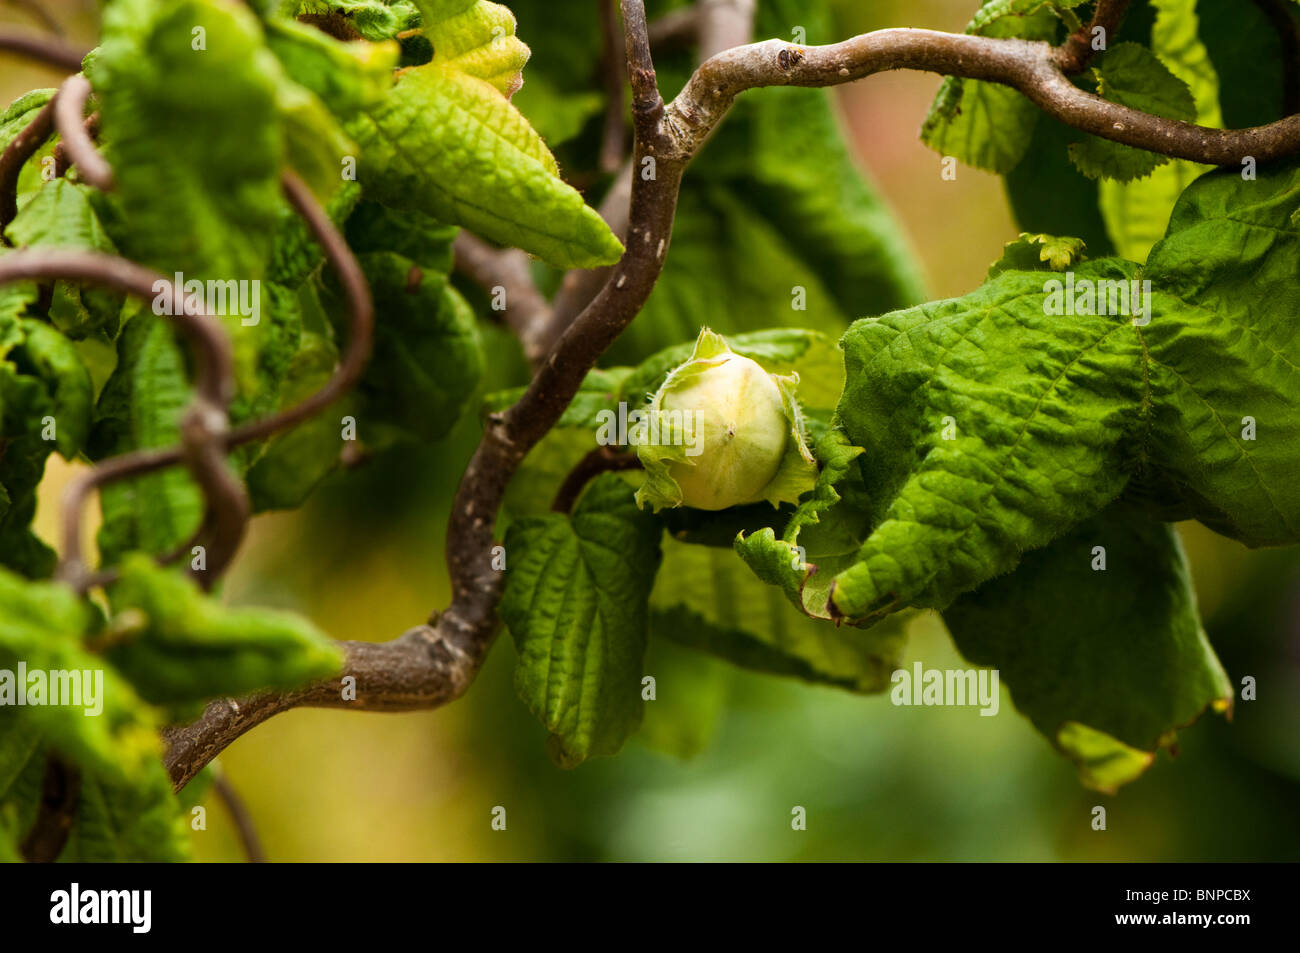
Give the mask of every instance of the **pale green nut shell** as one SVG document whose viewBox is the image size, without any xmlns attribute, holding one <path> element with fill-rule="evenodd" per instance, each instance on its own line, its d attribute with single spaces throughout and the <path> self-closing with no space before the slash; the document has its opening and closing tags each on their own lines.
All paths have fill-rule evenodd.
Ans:
<svg viewBox="0 0 1300 953">
<path fill-rule="evenodd" d="M 670 464 L 669 473 L 681 489 L 683 505 L 704 510 L 718 510 L 763 499 L 762 491 L 777 476 L 791 431 L 779 388 L 771 375 L 753 360 L 733 353 L 683 387 L 670 389 L 662 396 L 662 411 L 693 411 L 698 454 Z"/>
</svg>

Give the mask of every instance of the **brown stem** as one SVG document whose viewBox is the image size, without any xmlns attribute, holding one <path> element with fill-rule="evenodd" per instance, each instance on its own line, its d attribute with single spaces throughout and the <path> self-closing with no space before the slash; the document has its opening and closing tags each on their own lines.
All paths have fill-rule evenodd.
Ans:
<svg viewBox="0 0 1300 953">
<path fill-rule="evenodd" d="M 59 37 L 0 29 L 0 52 L 10 52 L 34 59 L 51 67 L 73 73 L 80 71 L 86 52 L 70 45 Z"/>
<path fill-rule="evenodd" d="M 1104 45 L 1110 45 L 1126 14 L 1132 0 L 1098 0 L 1091 21 L 1080 30 L 1070 35 L 1057 50 L 1056 56 L 1058 65 L 1067 74 L 1079 73 L 1087 67 L 1098 51 L 1093 48 L 1093 38 L 1097 30 L 1101 28 Z"/>
<path fill-rule="evenodd" d="M 39 22 L 45 29 L 57 36 L 62 36 L 64 32 L 58 21 L 35 0 L 5 0 L 7 5 L 23 11 Z"/>
<path fill-rule="evenodd" d="M 624 86 L 623 77 L 625 72 L 620 29 L 612 0 L 597 0 L 603 39 L 602 72 L 606 96 L 606 109 L 599 165 L 600 171 L 611 174 L 617 172 L 624 162 L 626 134 Z"/>
<path fill-rule="evenodd" d="M 235 826 L 247 860 L 251 863 L 266 863 L 267 859 L 250 812 L 239 793 L 224 775 L 219 775 L 213 783 L 213 788 L 223 803 Z"/>
<path fill-rule="evenodd" d="M 539 342 L 539 333 L 549 316 L 550 306 L 533 281 L 529 255 L 518 249 L 498 249 L 463 229 L 453 242 L 454 267 L 494 296 L 498 288 L 504 292 L 505 309 L 502 316 L 505 323 L 518 339 L 531 366 L 535 366 L 546 355 Z"/>
</svg>

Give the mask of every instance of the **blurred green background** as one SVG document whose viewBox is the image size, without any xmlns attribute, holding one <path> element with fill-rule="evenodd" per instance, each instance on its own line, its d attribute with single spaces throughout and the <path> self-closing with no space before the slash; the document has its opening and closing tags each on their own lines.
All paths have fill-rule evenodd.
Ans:
<svg viewBox="0 0 1300 953">
<path fill-rule="evenodd" d="M 513 644 L 503 636 L 467 699 L 440 711 L 403 716 L 298 710 L 278 717 L 234 744 L 220 762 L 245 798 L 272 860 L 1296 860 L 1300 848 L 1300 552 L 1250 552 L 1195 525 L 1184 528 L 1211 639 L 1235 682 L 1250 674 L 1259 682 L 1259 701 L 1238 703 L 1233 724 L 1211 714 L 1182 734 L 1176 759 L 1163 754 L 1147 775 L 1112 798 L 1088 791 L 1004 696 L 999 717 L 981 718 L 975 709 L 895 708 L 885 696 L 866 697 L 740 672 L 672 646 L 655 646 L 646 670 L 666 672 L 642 733 L 618 756 L 565 772 L 549 763 L 542 730 L 513 695 Z M 448 600 L 441 548 L 450 495 L 478 434 L 470 419 L 437 447 L 380 456 L 322 489 L 301 513 L 260 517 L 224 589 L 229 601 L 294 607 L 338 638 L 380 640 L 393 637 Z M 935 298 L 969 291 L 1015 233 L 998 178 L 961 166 L 954 182 L 939 179 L 939 159 L 915 137 L 939 78 L 894 72 L 840 90 L 836 93 L 845 128 L 867 174 L 896 212 Z M 843 36 L 889 25 L 962 30 L 975 0 L 842 1 L 839 18 Z M 906 659 L 935 667 L 963 667 L 937 617 L 923 617 L 913 627 Z M 208 829 L 193 834 L 196 857 L 213 862 L 243 858 L 232 826 L 218 801 L 208 799 Z M 58 78 L 9 58 L 0 58 L 0 97 L 5 101 Z M 91 0 L 62 0 L 43 4 L 82 43 L 94 40 Z M 69 470 L 52 460 L 38 520 L 43 536 L 55 535 L 54 502 Z M 656 752 L 646 738 L 699 751 L 686 761 Z M 0 0 L 0 23 L 33 22 L 18 7 Z M 1091 809 L 1106 805 L 1108 830 L 1091 830 Z M 791 808 L 807 808 L 807 831 L 791 831 Z M 507 830 L 489 825 L 496 805 L 507 808 Z"/>
</svg>

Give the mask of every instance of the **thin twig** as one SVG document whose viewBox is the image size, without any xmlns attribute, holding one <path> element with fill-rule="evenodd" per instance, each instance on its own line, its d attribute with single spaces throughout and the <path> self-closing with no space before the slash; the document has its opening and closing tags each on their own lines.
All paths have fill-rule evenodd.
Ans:
<svg viewBox="0 0 1300 953">
<path fill-rule="evenodd" d="M 653 50 L 663 52 L 684 47 L 695 41 L 698 35 L 700 10 L 698 6 L 688 6 L 669 11 L 648 24 L 648 33 Z"/>
<path fill-rule="evenodd" d="M 56 36 L 63 37 L 64 31 L 59 22 L 35 0 L 3 0 L 7 5 L 23 11 L 39 22 L 43 27 Z"/>
<path fill-rule="evenodd" d="M 606 97 L 606 109 L 599 163 L 600 171 L 607 173 L 616 173 L 623 164 L 627 131 L 625 117 L 623 44 L 617 16 L 614 10 L 614 0 L 596 0 L 600 18 L 603 48 L 602 57 L 602 74 Z"/>
<path fill-rule="evenodd" d="M 749 43 L 753 35 L 756 0 L 698 0 L 699 15 L 698 34 L 700 59 L 705 60 L 725 50 Z"/>
<path fill-rule="evenodd" d="M 461 230 L 453 243 L 454 267 L 492 295 L 503 292 L 504 302 L 503 320 L 520 342 L 529 363 L 534 367 L 546 355 L 539 343 L 539 333 L 549 316 L 550 306 L 538 289 L 534 280 L 528 255 L 519 249 L 508 248 L 498 249 L 469 232 Z"/>
<path fill-rule="evenodd" d="M 110 191 L 113 186 L 113 169 L 97 150 L 86 129 L 85 107 L 92 90 L 89 80 L 82 74 L 77 74 L 64 81 L 55 97 L 55 126 L 61 137 L 60 145 L 67 160 L 76 167 L 81 180 L 103 191 Z"/>
<path fill-rule="evenodd" d="M 55 177 L 62 177 L 66 175 L 72 164 L 65 141 L 61 137 L 54 150 L 55 167 L 54 172 Z M 100 114 L 96 112 L 86 118 L 82 124 L 85 137 L 93 144 L 98 135 Z"/>
<path fill-rule="evenodd" d="M 213 788 L 222 801 L 235 826 L 248 863 L 266 863 L 267 859 L 250 812 L 242 798 L 224 774 L 219 774 L 213 783 Z"/>
<path fill-rule="evenodd" d="M 1094 47 L 1094 37 L 1099 35 L 1103 49 L 1111 45 L 1127 12 L 1131 0 L 1098 0 L 1091 21 L 1066 39 L 1057 50 L 1057 63 L 1066 74 L 1074 74 L 1083 71 L 1099 51 Z"/>
<path fill-rule="evenodd" d="M 0 53 L 10 52 L 36 60 L 50 67 L 71 73 L 80 72 L 86 52 L 72 46 L 57 36 L 30 33 L 25 31 L 17 32 L 6 29 L 0 29 Z"/>
</svg>

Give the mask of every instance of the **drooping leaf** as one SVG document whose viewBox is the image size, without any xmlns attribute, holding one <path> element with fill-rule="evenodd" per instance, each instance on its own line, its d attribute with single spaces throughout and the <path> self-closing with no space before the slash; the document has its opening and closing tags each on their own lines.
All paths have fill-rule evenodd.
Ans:
<svg viewBox="0 0 1300 953">
<path fill-rule="evenodd" d="M 22 317 L 14 321 L 0 351 L 0 564 L 35 578 L 47 576 L 53 569 L 54 553 L 29 529 L 35 514 L 37 489 L 49 454 L 56 449 L 69 460 L 83 447 L 90 424 L 92 386 L 90 376 L 73 345 L 58 331 L 41 321 Z"/>
<path fill-rule="evenodd" d="M 378 104 L 393 85 L 392 69 L 397 65 L 397 46 L 391 43 L 344 43 L 311 26 L 288 20 L 274 19 L 266 25 L 266 42 L 293 81 L 312 92 L 339 118 L 349 118 L 357 112 Z"/>
<path fill-rule="evenodd" d="M 1058 737 L 1073 722 L 1066 738 L 1080 738 L 1080 725 L 1147 754 L 1172 744 L 1175 730 L 1190 724 L 1209 704 L 1221 708 L 1230 704 L 1233 688 L 1206 637 L 1197 612 L 1187 562 L 1173 528 L 1125 507 L 1115 507 L 1075 528 L 1045 548 L 1028 553 L 1014 572 L 990 581 L 956 600 L 943 614 L 958 647 L 970 662 L 997 668 L 1016 705 L 1047 738 L 1077 757 Z M 1128 779 L 1093 777 L 1110 788 Z M 1097 768 L 1086 760 L 1080 766 L 1095 774 Z"/>
<path fill-rule="evenodd" d="M 191 702 L 267 689 L 291 689 L 336 673 L 343 663 L 340 649 L 307 620 L 291 613 L 270 609 L 222 606 L 203 593 L 191 578 L 159 565 L 149 556 L 137 553 L 123 559 L 120 578 L 112 590 L 116 613 L 103 637 L 106 658 L 131 680 L 143 697 L 155 703 Z"/>
<path fill-rule="evenodd" d="M 422 30 L 433 43 L 437 59 L 446 67 L 484 81 L 496 88 L 508 99 L 522 84 L 521 71 L 530 56 L 529 48 L 515 35 L 516 23 L 513 13 L 505 6 L 485 0 L 413 0 L 422 15 Z"/>
<path fill-rule="evenodd" d="M 154 717 L 128 682 L 100 658 L 84 649 L 82 639 L 97 625 L 96 613 L 65 584 L 32 581 L 0 568 L 0 699 L 0 730 L 7 736 L 12 732 L 28 738 L 36 737 L 74 763 L 123 785 L 143 782 L 161 752 Z M 17 705 L 17 692 L 25 692 L 26 704 Z"/>
<path fill-rule="evenodd" d="M 516 689 L 550 734 L 548 748 L 559 763 L 571 767 L 591 757 L 616 753 L 641 721 L 643 705 L 641 693 L 649 595 L 660 560 L 660 525 L 651 515 L 636 508 L 631 489 L 614 475 L 604 474 L 591 483 L 572 518 L 557 514 L 514 522 L 506 537 L 508 576 L 499 612 L 517 644 Z"/>
<path fill-rule="evenodd" d="M 1231 173 L 1205 176 L 1187 190 L 1174 212 L 1169 235 L 1153 249 L 1145 271 L 1113 259 L 1084 262 L 1070 276 L 1074 315 L 1061 311 L 1065 281 L 1042 272 L 1005 271 L 970 296 L 857 323 L 844 338 L 848 381 L 839 413 L 850 442 L 866 449 L 859 465 L 875 523 L 851 565 L 837 576 L 831 599 L 835 612 L 864 622 L 904 605 L 942 607 L 962 592 L 1015 567 L 1024 552 L 1044 546 L 1128 490 L 1256 546 L 1300 540 L 1300 491 L 1287 476 L 1289 449 L 1300 436 L 1296 390 L 1299 359 L 1289 317 L 1298 304 L 1292 276 L 1300 253 L 1294 163 L 1249 182 Z M 1134 276 L 1151 282 L 1151 293 L 1126 301 Z M 1100 294 L 1089 306 L 1085 280 Z M 1254 428 L 1266 420 L 1268 437 L 1259 439 Z"/>
<path fill-rule="evenodd" d="M 286 16 L 335 17 L 349 25 L 364 39 L 374 41 L 394 39 L 399 33 L 416 28 L 420 21 L 420 13 L 414 0 L 282 0 L 279 11 Z"/>
</svg>

